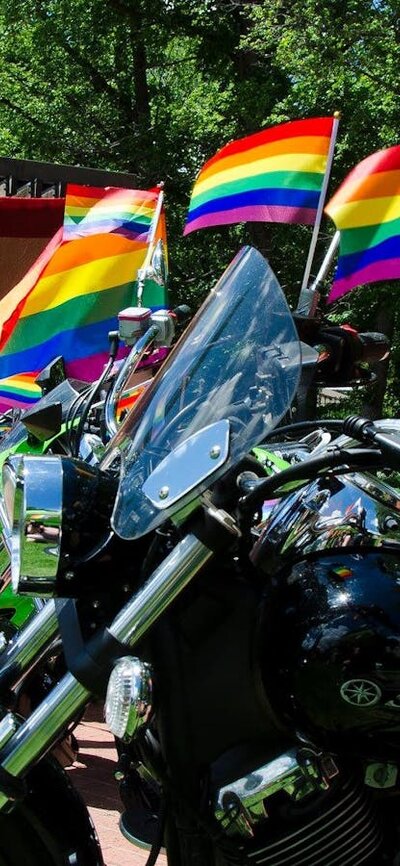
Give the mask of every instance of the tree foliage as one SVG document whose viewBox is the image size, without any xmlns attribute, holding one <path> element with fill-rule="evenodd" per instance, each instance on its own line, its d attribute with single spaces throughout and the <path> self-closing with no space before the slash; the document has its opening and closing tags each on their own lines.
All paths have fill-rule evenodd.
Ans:
<svg viewBox="0 0 400 866">
<path fill-rule="evenodd" d="M 291 118 L 330 114 L 337 108 L 343 114 L 330 187 L 334 189 L 353 165 L 375 150 L 398 142 L 400 93 L 400 0 L 151 0 L 0 0 L 0 148 L 3 155 L 132 171 L 141 186 L 165 180 L 173 297 L 197 304 L 243 240 L 255 243 L 267 254 L 291 298 L 296 298 L 310 238 L 309 228 L 261 224 L 202 231 L 182 239 L 182 229 L 194 178 L 204 161 L 229 140 Z M 337 306 L 340 313 L 362 327 L 375 327 L 383 305 L 390 313 L 385 324 L 393 331 L 394 357 L 388 408 L 396 412 L 400 401 L 397 372 L 399 359 L 395 284 L 356 291 Z M 327 221 L 322 230 L 316 266 L 333 228 Z"/>
</svg>

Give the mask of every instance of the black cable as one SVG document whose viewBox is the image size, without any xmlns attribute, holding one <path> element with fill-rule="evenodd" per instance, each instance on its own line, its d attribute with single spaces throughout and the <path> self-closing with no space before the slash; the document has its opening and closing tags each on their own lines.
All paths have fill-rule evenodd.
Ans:
<svg viewBox="0 0 400 866">
<path fill-rule="evenodd" d="M 83 391 L 79 392 L 70 404 L 66 417 L 65 425 L 67 446 L 72 457 L 73 455 L 73 447 L 72 436 L 74 424 L 82 404 L 91 390 L 92 386 L 91 383 L 89 386 L 84 388 Z"/>
<path fill-rule="evenodd" d="M 328 419 L 318 419 L 313 421 L 302 421 L 280 427 L 275 428 L 267 434 L 264 440 L 265 441 L 271 438 L 288 434 L 293 434 L 302 430 L 307 431 L 322 428 L 326 429 L 328 431 L 337 432 L 335 431 L 343 432 L 344 424 L 344 420 Z"/>
<path fill-rule="evenodd" d="M 246 514 L 250 511 L 254 511 L 260 507 L 265 499 L 269 498 L 276 490 L 291 482 L 301 480 L 310 481 L 321 471 L 342 466 L 349 467 L 345 470 L 351 472 L 353 468 L 368 468 L 384 465 L 384 458 L 379 450 L 370 448 L 349 449 L 333 446 L 331 450 L 284 469 L 276 475 L 267 478 L 256 485 L 252 491 L 239 500 L 239 509 L 241 513 Z"/>
<path fill-rule="evenodd" d="M 146 861 L 145 866 L 155 866 L 163 844 L 166 821 L 166 807 L 164 802 L 162 799 L 161 804 L 158 826 L 156 832 L 156 836 L 152 845 L 149 856 Z"/>
<path fill-rule="evenodd" d="M 86 404 L 83 409 L 76 432 L 74 447 L 74 456 L 78 456 L 79 450 L 79 444 L 90 409 L 97 395 L 110 372 L 114 363 L 114 358 L 110 357 L 107 364 L 98 380 L 93 384 L 86 399 Z"/>
</svg>

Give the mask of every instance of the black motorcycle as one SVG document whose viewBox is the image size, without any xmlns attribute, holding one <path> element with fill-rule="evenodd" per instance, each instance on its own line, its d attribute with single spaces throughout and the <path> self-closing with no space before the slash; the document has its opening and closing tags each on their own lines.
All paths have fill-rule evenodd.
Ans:
<svg viewBox="0 0 400 866">
<path fill-rule="evenodd" d="M 395 426 L 387 431 L 357 417 L 329 427 L 347 435 L 278 474 L 262 479 L 247 469 L 248 450 L 269 436 L 291 406 L 298 384 L 302 357 L 295 326 L 275 277 L 261 256 L 247 247 L 236 257 L 145 394 L 110 442 L 98 467 L 66 456 L 24 457 L 7 465 L 3 492 L 12 532 L 12 570 L 20 592 L 53 595 L 68 672 L 25 722 L 6 712 L 0 722 L 0 864 L 101 864 L 85 809 L 45 754 L 93 695 L 107 695 L 107 724 L 121 743 L 119 773 L 127 809 L 122 828 L 131 840 L 140 839 L 139 825 L 153 822 L 151 864 L 163 845 L 172 866 L 228 866 L 232 864 L 295 864 L 337 866 L 399 862 L 398 805 L 400 598 L 400 496 L 376 474 L 400 465 L 400 451 Z M 294 436 L 307 427 L 289 425 Z"/>
</svg>

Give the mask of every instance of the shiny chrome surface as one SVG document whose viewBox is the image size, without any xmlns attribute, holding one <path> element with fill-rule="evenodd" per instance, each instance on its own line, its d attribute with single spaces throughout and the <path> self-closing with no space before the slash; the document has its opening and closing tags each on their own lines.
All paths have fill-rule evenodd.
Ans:
<svg viewBox="0 0 400 866">
<path fill-rule="evenodd" d="M 97 434 L 91 433 L 84 433 L 81 437 L 79 444 L 79 458 L 93 466 L 98 465 L 102 459 L 105 447 L 103 441 Z"/>
<path fill-rule="evenodd" d="M 24 455 L 20 460 L 16 481 L 12 530 L 12 552 L 11 556 L 12 582 L 14 590 L 43 596 L 52 595 L 60 557 L 62 527 L 62 503 L 63 477 L 62 462 L 58 456 L 36 456 Z"/>
<path fill-rule="evenodd" d="M 151 325 L 143 336 L 138 339 L 120 369 L 114 383 L 107 396 L 105 403 L 105 422 L 108 433 L 111 437 L 117 432 L 118 428 L 116 419 L 117 415 L 117 406 L 125 388 L 128 387 L 128 383 L 129 377 L 133 374 L 148 348 L 157 336 L 159 329 L 155 326 Z"/>
<path fill-rule="evenodd" d="M 123 609 L 111 625 L 110 630 L 115 638 L 129 647 L 133 647 L 202 567 L 213 556 L 212 552 L 193 535 L 187 535 L 152 574 L 146 583 Z M 51 748 L 59 735 L 88 701 L 90 693 L 68 672 L 47 697 L 33 712 L 8 742 L 0 756 L 0 765 L 13 775 L 17 777 L 26 773 L 35 761 Z M 0 809 L 7 805 L 7 797 L 0 791 Z"/>
<path fill-rule="evenodd" d="M 275 508 L 251 557 L 256 563 L 261 556 L 264 545 L 273 545 L 277 555 L 308 555 L 322 550 L 357 547 L 380 547 L 385 545 L 386 549 L 400 547 L 400 493 L 372 476 L 359 473 L 354 473 L 338 478 L 327 477 L 316 480 L 299 491 L 287 497 Z"/>
<path fill-rule="evenodd" d="M 5 745 L 18 728 L 18 724 L 17 720 L 11 712 L 9 712 L 0 720 L 0 750 Z"/>
<path fill-rule="evenodd" d="M 2 491 L 0 494 L 0 516 L 2 536 L 10 557 L 12 548 L 12 528 L 18 472 L 21 460 L 21 455 L 11 455 L 4 464 L 2 470 Z"/>
<path fill-rule="evenodd" d="M 24 774 L 34 762 L 51 747 L 65 727 L 85 705 L 91 694 L 68 672 L 16 732 L 6 745 L 1 755 L 1 766 L 13 776 L 18 777 Z M 0 791 L 0 809 L 6 805 L 8 797 Z"/>
<path fill-rule="evenodd" d="M 28 670 L 32 663 L 38 662 L 47 650 L 58 633 L 58 622 L 54 602 L 49 600 L 42 608 L 16 636 L 13 640 L 0 655 L 0 689 L 5 687 L 9 688 L 17 684 L 22 675 Z"/>
<path fill-rule="evenodd" d="M 151 717 L 153 709 L 153 688 L 152 684 L 153 674 L 151 666 L 137 658 L 126 656 L 117 661 L 111 674 L 108 686 L 105 707 L 105 717 L 107 725 L 115 736 L 127 742 L 133 740 L 140 728 L 148 723 Z"/>
<path fill-rule="evenodd" d="M 256 825 L 268 817 L 268 808 L 264 800 L 282 790 L 292 799 L 297 801 L 318 790 L 325 790 L 329 785 L 322 772 L 316 756 L 309 752 L 300 758 L 298 752 L 294 749 L 283 754 L 245 776 L 221 788 L 216 795 L 215 815 L 225 828 L 229 835 L 238 833 L 243 836 L 252 837 Z M 330 768 L 331 775 L 336 775 L 337 770 L 332 761 Z"/>
<path fill-rule="evenodd" d="M 134 597 L 120 612 L 109 628 L 114 637 L 127 645 L 133 646 L 143 635 L 171 603 L 193 577 L 212 556 L 212 551 L 199 541 L 195 536 L 190 534 L 185 537 L 171 552 Z"/>
<path fill-rule="evenodd" d="M 189 437 L 166 456 L 157 466 L 143 485 L 143 492 L 154 506 L 159 509 L 167 508 L 186 495 L 196 486 L 224 464 L 228 456 L 229 450 L 229 437 L 230 425 L 228 420 L 224 419 L 199 430 Z"/>
</svg>

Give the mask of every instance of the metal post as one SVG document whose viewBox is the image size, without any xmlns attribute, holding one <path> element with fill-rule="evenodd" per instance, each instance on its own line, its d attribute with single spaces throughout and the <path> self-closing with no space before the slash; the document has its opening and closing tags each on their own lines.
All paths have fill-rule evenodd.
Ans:
<svg viewBox="0 0 400 866">
<path fill-rule="evenodd" d="M 304 296 L 307 290 L 319 232 L 322 218 L 326 195 L 332 164 L 340 116 L 340 112 L 335 112 L 334 117 L 325 173 L 320 195 L 316 216 L 314 227 L 304 273 L 302 283 L 298 305 L 296 312 L 303 314 L 302 311 L 306 303 Z"/>
</svg>

